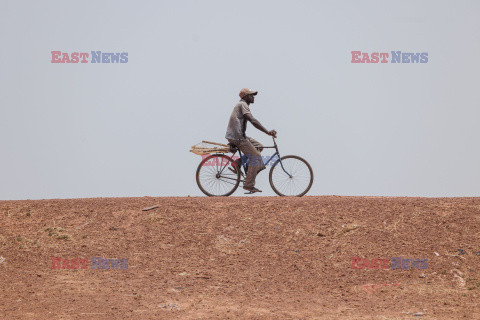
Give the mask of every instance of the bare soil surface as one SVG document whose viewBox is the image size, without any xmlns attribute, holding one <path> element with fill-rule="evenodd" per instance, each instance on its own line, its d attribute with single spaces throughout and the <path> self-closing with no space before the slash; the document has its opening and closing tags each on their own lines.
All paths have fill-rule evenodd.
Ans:
<svg viewBox="0 0 480 320">
<path fill-rule="evenodd" d="M 302 198 L 256 197 L 207 198 L 202 197 L 154 198 L 108 198 L 0 201 L 0 319 L 450 319 L 480 319 L 480 225 L 480 198 L 416 198 L 308 196 Z M 428 259 L 428 269 L 391 269 L 392 257 L 407 259 Z M 128 259 L 128 267 L 111 269 L 111 264 L 103 264 L 99 270 L 91 259 Z M 374 259 L 389 259 L 388 269 L 379 268 Z M 52 257 L 60 258 L 59 268 L 52 268 Z M 351 265 L 354 257 L 364 258 L 359 264 Z M 84 269 L 76 259 L 88 259 Z M 156 205 L 160 207 L 147 211 L 141 209 Z"/>
</svg>

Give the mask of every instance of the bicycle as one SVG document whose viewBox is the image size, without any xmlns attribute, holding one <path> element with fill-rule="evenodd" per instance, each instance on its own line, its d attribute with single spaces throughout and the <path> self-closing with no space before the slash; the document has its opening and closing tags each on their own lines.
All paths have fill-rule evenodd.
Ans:
<svg viewBox="0 0 480 320">
<path fill-rule="evenodd" d="M 230 144 L 230 153 L 234 153 L 231 157 L 221 153 L 215 153 L 203 159 L 198 166 L 196 173 L 196 178 L 197 184 L 202 192 L 208 196 L 229 196 L 235 192 L 241 182 L 245 183 L 245 176 L 248 169 L 247 163 L 243 161 L 239 167 L 233 158 L 238 151 L 240 159 L 244 159 L 242 152 L 235 146 Z M 300 197 L 306 194 L 310 189 L 313 183 L 313 171 L 309 163 L 301 157 L 294 155 L 288 155 L 281 158 L 275 138 L 276 137 L 272 137 L 274 145 L 263 147 L 263 149 L 270 149 L 274 148 L 276 152 L 264 163 L 266 167 L 272 159 L 276 159 L 271 168 L 269 174 L 269 181 L 272 188 L 275 193 L 280 196 L 295 196 Z M 244 172 L 240 171 L 243 167 Z"/>
</svg>

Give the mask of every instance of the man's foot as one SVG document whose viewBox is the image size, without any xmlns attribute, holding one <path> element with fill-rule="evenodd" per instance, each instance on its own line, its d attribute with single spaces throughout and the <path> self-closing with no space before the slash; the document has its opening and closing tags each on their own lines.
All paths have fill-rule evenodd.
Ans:
<svg viewBox="0 0 480 320">
<path fill-rule="evenodd" d="M 240 158 L 236 159 L 234 162 L 238 165 L 236 166 L 241 167 L 242 163 L 242 159 Z"/>
<path fill-rule="evenodd" d="M 241 160 L 241 158 L 239 158 L 237 159 L 233 162 L 231 163 L 231 167 L 227 168 L 231 171 L 236 174 L 238 169 L 239 171 L 242 165 Z"/>
<path fill-rule="evenodd" d="M 254 187 L 252 188 L 247 187 L 243 187 L 243 189 L 248 191 L 250 191 L 244 194 L 252 194 L 258 192 L 262 192 L 262 191 Z"/>
</svg>

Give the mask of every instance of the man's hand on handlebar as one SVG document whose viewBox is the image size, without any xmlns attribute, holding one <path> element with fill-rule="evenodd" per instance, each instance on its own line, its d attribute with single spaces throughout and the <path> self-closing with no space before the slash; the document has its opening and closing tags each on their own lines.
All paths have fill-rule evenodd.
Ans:
<svg viewBox="0 0 480 320">
<path fill-rule="evenodd" d="M 277 132 L 274 130 L 272 130 L 268 132 L 268 135 L 273 136 L 275 138 L 276 138 Z"/>
</svg>

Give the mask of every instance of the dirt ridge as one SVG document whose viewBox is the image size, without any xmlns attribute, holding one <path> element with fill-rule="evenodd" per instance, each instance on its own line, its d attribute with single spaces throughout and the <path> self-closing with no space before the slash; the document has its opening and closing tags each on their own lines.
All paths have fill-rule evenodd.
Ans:
<svg viewBox="0 0 480 320">
<path fill-rule="evenodd" d="M 253 197 L 206 198 L 202 197 L 148 197 L 61 199 L 0 201 L 0 319 L 103 319 L 107 318 L 170 319 L 363 319 L 480 319 L 478 299 L 480 287 L 480 198 L 435 198 L 308 196 L 303 198 Z M 92 269 L 94 257 L 109 267 L 123 259 L 128 259 L 128 268 Z M 392 269 L 392 258 L 410 259 L 403 269 Z M 415 260 L 426 259 L 428 267 L 408 269 Z M 52 269 L 52 257 L 61 258 L 60 268 Z M 86 269 L 76 259 L 89 259 Z M 388 260 L 388 268 L 382 267 L 381 259 Z M 145 212 L 141 209 L 156 205 L 160 206 Z"/>
</svg>

